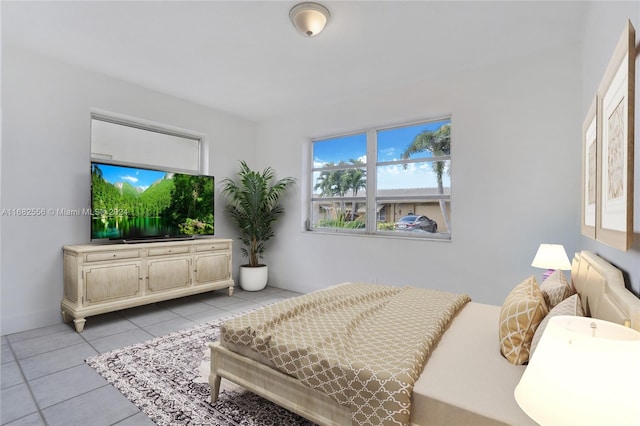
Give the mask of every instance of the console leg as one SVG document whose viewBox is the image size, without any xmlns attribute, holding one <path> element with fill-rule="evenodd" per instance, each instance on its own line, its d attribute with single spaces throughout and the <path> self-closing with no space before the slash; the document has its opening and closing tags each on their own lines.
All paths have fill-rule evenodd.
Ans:
<svg viewBox="0 0 640 426">
<path fill-rule="evenodd" d="M 232 286 L 231 285 L 228 289 L 228 295 L 231 297 L 233 295 L 234 287 Z"/>
<path fill-rule="evenodd" d="M 70 322 L 71 321 L 71 317 L 67 315 L 68 314 L 64 311 L 61 311 L 62 319 L 65 324 Z"/>
<path fill-rule="evenodd" d="M 80 318 L 78 319 L 74 319 L 73 321 L 75 325 L 75 328 L 78 333 L 80 333 L 83 331 L 86 321 L 86 319 L 84 318 Z"/>
</svg>

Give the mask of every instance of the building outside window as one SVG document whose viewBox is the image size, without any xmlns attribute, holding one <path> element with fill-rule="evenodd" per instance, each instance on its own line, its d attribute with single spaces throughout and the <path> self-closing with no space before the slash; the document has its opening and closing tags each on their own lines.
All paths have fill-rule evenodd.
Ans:
<svg viewBox="0 0 640 426">
<path fill-rule="evenodd" d="M 442 239 L 451 239 L 451 121 L 449 116 L 440 119 L 393 127 L 369 129 L 361 132 L 312 141 L 313 164 L 311 177 L 309 231 L 371 234 Z"/>
</svg>

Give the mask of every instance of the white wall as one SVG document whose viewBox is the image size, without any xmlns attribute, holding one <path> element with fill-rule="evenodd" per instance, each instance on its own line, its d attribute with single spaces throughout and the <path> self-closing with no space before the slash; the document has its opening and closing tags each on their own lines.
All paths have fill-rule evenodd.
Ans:
<svg viewBox="0 0 640 426">
<path fill-rule="evenodd" d="M 89 207 L 90 109 L 96 108 L 207 134 L 210 141 L 210 172 L 219 180 L 234 173 L 239 159 L 251 160 L 255 154 L 256 127 L 254 123 L 182 100 L 131 85 L 3 45 L 2 58 L 2 172 L 1 208 L 62 208 L 73 209 Z M 2 217 L 1 266 L 1 323 L 2 335 L 60 322 L 60 303 L 63 294 L 62 277 L 62 245 L 88 242 L 90 237 L 89 217 Z M 230 225 L 225 221 L 222 202 L 216 201 L 216 235 L 223 237 L 235 237 Z"/>
<path fill-rule="evenodd" d="M 589 106 L 596 93 L 612 54 L 627 21 L 630 19 L 636 31 L 636 45 L 640 40 L 640 2 L 617 2 L 615 8 L 606 2 L 594 2 L 588 12 L 582 52 L 582 88 L 581 115 L 585 117 Z M 640 296 L 640 114 L 640 62 L 636 56 L 635 103 L 635 147 L 634 206 L 634 239 L 632 247 L 629 251 L 623 252 L 583 236 L 580 241 L 581 247 L 595 252 L 626 272 L 626 284 L 635 294 Z"/>
<path fill-rule="evenodd" d="M 580 46 L 567 46 L 516 61 L 379 92 L 333 105 L 319 106 L 293 115 L 260 124 L 257 157 L 262 164 L 274 166 L 279 176 L 293 176 L 299 180 L 298 192 L 287 201 L 287 214 L 266 257 L 270 267 L 270 284 L 304 292 L 348 280 L 431 287 L 469 293 L 475 301 L 501 304 L 509 291 L 521 280 L 532 274 L 540 276 L 543 271 L 531 268 L 530 264 L 540 243 L 562 243 L 570 255 L 578 248 L 580 215 L 579 206 L 581 107 Z M 394 123 L 452 113 L 452 216 L 453 238 L 451 242 L 415 241 L 378 237 L 322 235 L 303 232 L 305 179 L 301 172 L 305 146 L 311 138 L 360 129 L 367 126 Z"/>
</svg>

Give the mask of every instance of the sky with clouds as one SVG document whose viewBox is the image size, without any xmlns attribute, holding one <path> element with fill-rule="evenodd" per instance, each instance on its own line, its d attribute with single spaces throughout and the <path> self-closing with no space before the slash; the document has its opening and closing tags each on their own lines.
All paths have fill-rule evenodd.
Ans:
<svg viewBox="0 0 640 426">
<path fill-rule="evenodd" d="M 120 182 L 128 182 L 133 186 L 145 190 L 154 182 L 161 179 L 165 176 L 166 172 L 138 168 L 126 167 L 112 165 L 100 164 L 99 167 L 102 172 L 104 180 L 112 184 Z"/>
<path fill-rule="evenodd" d="M 378 167 L 377 183 L 378 189 L 423 188 L 437 186 L 437 180 L 429 162 L 409 164 L 406 169 L 401 165 L 390 165 Z M 329 139 L 314 143 L 313 152 L 314 167 L 318 167 L 331 162 L 336 163 L 357 159 L 366 162 L 366 137 L 364 133 Z M 437 130 L 444 124 L 450 123 L 449 119 L 441 121 L 383 130 L 378 131 L 378 162 L 401 160 L 400 156 L 411 143 L 416 135 L 425 130 Z M 411 155 L 411 159 L 432 157 L 430 153 L 422 152 Z M 450 185 L 450 178 L 446 173 L 443 177 L 445 187 Z"/>
</svg>

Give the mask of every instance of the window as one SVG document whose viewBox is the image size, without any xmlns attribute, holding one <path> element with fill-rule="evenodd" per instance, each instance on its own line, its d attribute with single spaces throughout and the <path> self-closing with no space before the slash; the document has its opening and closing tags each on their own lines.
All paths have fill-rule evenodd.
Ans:
<svg viewBox="0 0 640 426">
<path fill-rule="evenodd" d="M 447 118 L 388 128 L 371 129 L 359 133 L 312 141 L 312 166 L 309 230 L 331 232 L 373 234 L 444 239 L 451 239 L 450 203 L 451 187 L 451 143 L 450 139 L 451 121 Z"/>
<path fill-rule="evenodd" d="M 366 209 L 367 169 L 367 138 L 365 133 L 356 134 L 313 142 L 313 156 L 314 162 L 312 182 L 313 182 L 311 206 L 312 211 L 311 220 L 314 228 L 329 229 L 347 229 L 364 231 L 366 224 L 363 213 Z"/>
<path fill-rule="evenodd" d="M 91 119 L 91 156 L 95 159 L 112 161 L 124 164 L 144 165 L 149 166 L 167 168 L 177 171 L 207 173 L 207 162 L 203 160 L 203 136 L 194 133 L 171 128 L 153 123 L 149 123 L 94 113 Z"/>
</svg>

